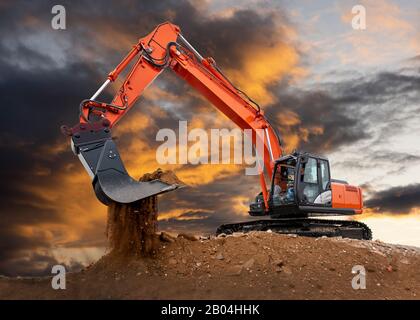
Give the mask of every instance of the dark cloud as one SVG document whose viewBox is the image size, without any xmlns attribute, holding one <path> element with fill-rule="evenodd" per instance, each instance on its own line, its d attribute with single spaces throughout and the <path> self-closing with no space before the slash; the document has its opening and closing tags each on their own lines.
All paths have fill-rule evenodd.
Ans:
<svg viewBox="0 0 420 320">
<path fill-rule="evenodd" d="M 321 153 L 333 150 L 340 146 L 355 142 L 362 139 L 369 137 L 368 128 L 364 128 L 363 125 L 355 115 L 349 110 L 343 107 L 343 105 L 327 91 L 306 91 L 281 89 L 278 93 L 280 103 L 273 106 L 269 109 L 273 119 L 276 119 L 277 126 L 282 134 L 296 133 L 300 139 L 300 143 L 299 147 L 305 150 L 317 153 Z M 290 111 L 298 115 L 299 121 L 289 125 L 283 124 L 275 115 L 286 111 Z M 308 129 L 306 138 L 305 136 L 306 132 L 301 129 Z"/>
<path fill-rule="evenodd" d="M 30 276 L 38 276 L 50 274 L 52 266 L 59 264 L 64 265 L 67 271 L 81 270 L 82 264 L 74 260 L 67 264 L 55 258 L 46 248 L 50 248 L 51 242 L 47 232 L 38 233 L 29 237 L 20 234 L 13 229 L 13 225 L 9 225 L 9 228 L 0 228 L 0 265 L 1 275 L 10 276 L 12 277 L 21 275 Z"/>
<path fill-rule="evenodd" d="M 413 184 L 406 186 L 400 186 L 394 187 L 381 191 L 375 193 L 369 200 L 365 202 L 365 206 L 372 209 L 376 212 L 381 213 L 408 214 L 412 209 L 420 207 L 420 184 Z"/>
<path fill-rule="evenodd" d="M 299 147 L 309 151 L 325 153 L 355 142 L 372 137 L 373 129 L 381 130 L 376 142 L 383 141 L 402 129 L 397 125 L 400 121 L 417 116 L 420 108 L 417 103 L 420 97 L 420 76 L 415 73 L 415 66 L 391 72 L 381 72 L 359 77 L 349 80 L 337 82 L 330 82 L 317 86 L 322 89 L 303 90 L 299 89 L 290 89 L 287 84 L 272 89 L 276 94 L 279 102 L 268 107 L 268 112 L 283 134 L 296 133 L 300 138 L 301 143 Z M 292 112 L 298 115 L 299 121 L 292 124 L 281 123 L 276 115 Z M 412 75 L 404 74 L 408 69 Z M 317 129 L 321 127 L 322 133 Z M 373 157 L 379 156 L 373 153 Z"/>
<path fill-rule="evenodd" d="M 48 252 L 36 252 L 32 246 L 28 251 L 15 250 L 12 256 L 7 256 L 5 260 L 0 261 L 0 270 L 2 270 L 2 276 L 14 277 L 19 276 L 37 277 L 40 276 L 53 275 L 51 273 L 53 266 L 58 265 L 64 266 L 67 272 L 79 271 L 85 266 L 76 260 L 71 260 L 70 263 L 64 263 L 53 256 Z"/>
<path fill-rule="evenodd" d="M 356 104 L 380 104 L 389 101 L 389 99 L 397 99 L 402 95 L 409 93 L 418 92 L 420 85 L 420 75 L 408 75 L 397 72 L 380 72 L 371 77 L 362 77 L 358 79 L 354 79 L 338 84 L 340 85 L 333 86 L 337 96 L 337 102 L 341 103 Z"/>
<path fill-rule="evenodd" d="M 160 229 L 169 231 L 177 233 L 184 232 L 202 234 L 214 234 L 218 226 L 220 226 L 226 220 L 211 214 L 198 211 L 192 213 L 193 219 L 188 220 L 176 218 L 171 218 L 159 221 L 158 225 Z"/>
<path fill-rule="evenodd" d="M 178 207 L 177 204 L 182 203 L 185 208 L 199 208 L 198 212 L 193 214 L 194 220 L 179 220 L 175 218 L 159 221 L 160 226 L 175 231 L 183 231 L 213 233 L 216 231 L 217 227 L 223 224 L 249 220 L 255 219 L 247 215 L 248 203 L 260 192 L 259 185 L 257 176 L 247 176 L 241 171 L 224 178 L 218 179 L 210 184 L 184 188 L 178 191 L 162 196 L 162 200 L 159 205 L 160 211 L 169 211 Z M 181 218 L 187 218 L 191 217 L 192 213 L 188 211 L 181 215 Z M 246 199 L 238 209 L 238 199 Z M 200 212 L 199 210 L 205 210 Z"/>
</svg>

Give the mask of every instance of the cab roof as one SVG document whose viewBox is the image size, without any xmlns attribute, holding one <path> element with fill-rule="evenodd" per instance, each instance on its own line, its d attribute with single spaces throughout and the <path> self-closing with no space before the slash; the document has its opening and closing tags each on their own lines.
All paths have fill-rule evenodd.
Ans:
<svg viewBox="0 0 420 320">
<path fill-rule="evenodd" d="M 276 164 L 282 162 L 286 161 L 291 159 L 297 161 L 298 159 L 299 158 L 304 156 L 308 157 L 312 157 L 314 158 L 328 161 L 328 158 L 310 153 L 306 152 L 302 152 L 296 151 L 290 154 L 286 155 L 285 155 L 281 157 L 275 161 Z"/>
</svg>

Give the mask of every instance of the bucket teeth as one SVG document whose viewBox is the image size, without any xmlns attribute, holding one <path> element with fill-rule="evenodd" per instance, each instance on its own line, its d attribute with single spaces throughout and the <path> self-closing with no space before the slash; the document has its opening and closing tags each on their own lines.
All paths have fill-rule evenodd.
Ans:
<svg viewBox="0 0 420 320">
<path fill-rule="evenodd" d="M 106 129 L 101 131 L 93 131 L 86 130 L 72 137 L 72 142 L 73 148 L 87 171 L 93 179 L 93 185 L 96 196 L 104 205 L 109 205 L 114 202 L 127 204 L 138 201 L 142 199 L 175 190 L 183 186 L 178 184 L 169 184 L 158 179 L 145 182 L 141 181 L 137 181 L 129 175 L 122 162 L 120 155 L 114 142 L 111 137 L 110 130 Z"/>
</svg>

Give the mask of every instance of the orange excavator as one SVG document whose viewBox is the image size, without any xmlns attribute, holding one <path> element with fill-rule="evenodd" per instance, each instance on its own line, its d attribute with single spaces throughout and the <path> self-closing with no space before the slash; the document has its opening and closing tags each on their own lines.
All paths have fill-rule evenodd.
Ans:
<svg viewBox="0 0 420 320">
<path fill-rule="evenodd" d="M 362 239 L 372 239 L 371 231 L 366 225 L 357 221 L 320 219 L 313 216 L 353 215 L 362 213 L 362 189 L 331 178 L 329 162 L 326 158 L 304 152 L 296 152 L 287 155 L 283 154 L 279 136 L 258 104 L 231 83 L 218 67 L 213 58 L 203 58 L 200 54 L 182 35 L 179 27 L 171 23 L 167 22 L 157 26 L 151 33 L 139 40 L 128 54 L 114 70 L 110 72 L 105 82 L 90 99 L 83 100 L 80 105 L 80 122 L 73 127 L 62 126 L 62 132 L 71 137 L 72 150 L 77 155 L 92 179 L 93 188 L 98 199 L 108 206 L 111 202 L 130 203 L 145 198 L 178 189 L 180 184 L 168 184 L 158 179 L 147 182 L 140 182 L 130 177 L 124 166 L 111 134 L 111 129 L 134 105 L 142 93 L 164 69 L 170 69 L 199 92 L 219 110 L 243 130 L 247 129 L 252 131 L 252 142 L 255 147 L 258 141 L 264 147 L 259 156 L 265 165 L 260 166 L 259 177 L 262 191 L 250 205 L 249 215 L 270 218 L 223 225 L 218 228 L 217 233 L 244 232 L 254 230 L 271 230 L 275 232 L 308 236 L 338 236 Z M 97 98 L 110 82 L 115 81 L 121 72 L 133 61 L 132 67 L 111 103 L 98 101 Z M 272 181 L 268 189 L 264 169 Z"/>
</svg>

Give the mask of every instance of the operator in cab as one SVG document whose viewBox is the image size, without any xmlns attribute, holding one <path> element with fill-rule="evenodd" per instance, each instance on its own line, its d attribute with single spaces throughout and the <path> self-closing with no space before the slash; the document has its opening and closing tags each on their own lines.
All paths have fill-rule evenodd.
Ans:
<svg viewBox="0 0 420 320">
<path fill-rule="evenodd" d="M 294 168 L 289 166 L 279 165 L 276 171 L 274 179 L 273 198 L 275 202 L 283 204 L 290 203 L 294 201 Z"/>
</svg>

